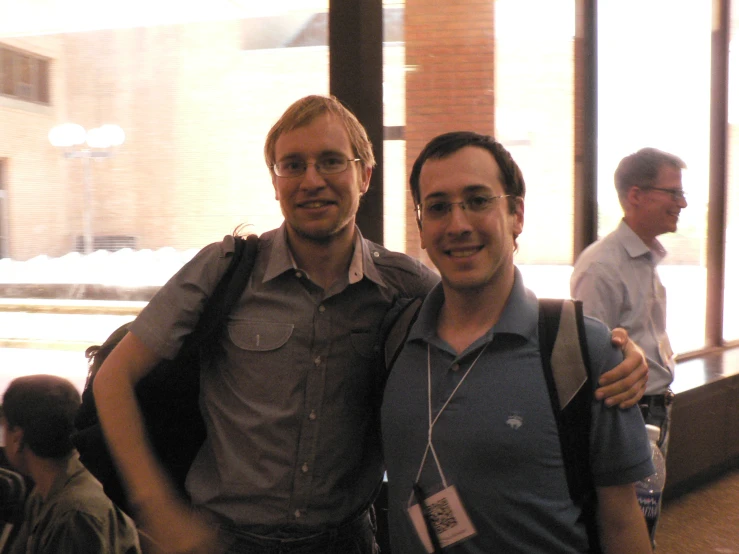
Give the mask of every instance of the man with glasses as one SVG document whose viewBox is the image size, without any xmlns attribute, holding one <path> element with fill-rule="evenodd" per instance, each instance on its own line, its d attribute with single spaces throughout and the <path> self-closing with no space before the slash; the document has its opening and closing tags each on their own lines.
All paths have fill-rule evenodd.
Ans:
<svg viewBox="0 0 739 554">
<path fill-rule="evenodd" d="M 578 457 L 588 455 L 598 508 L 588 507 L 570 496 L 565 460 L 540 353 L 539 306 L 535 295 L 526 289 L 514 261 L 518 237 L 523 230 L 525 184 L 519 168 L 502 145 L 491 137 L 469 132 L 451 132 L 432 139 L 415 160 L 410 180 L 422 245 L 441 274 L 441 282 L 427 296 L 388 377 L 381 412 L 383 444 L 388 475 L 391 551 L 406 554 L 449 551 L 461 554 L 599 552 L 594 543 L 599 540 L 604 552 L 651 553 L 651 549 L 633 483 L 654 471 L 643 421 L 636 406 L 626 410 L 606 407 L 602 402 L 586 397 L 585 417 L 590 417 L 589 452 L 577 451 Z M 620 362 L 620 353 L 610 345 L 607 326 L 588 317 L 584 321 L 592 381 Z"/>
<path fill-rule="evenodd" d="M 232 239 L 206 247 L 167 283 L 143 311 L 97 374 L 94 389 L 101 422 L 142 524 L 166 552 L 245 552 L 256 554 L 277 552 L 368 554 L 375 552 L 371 506 L 384 474 L 376 406 L 384 374 L 377 360 L 382 351 L 379 325 L 397 298 L 424 296 L 439 278 L 416 259 L 390 251 L 363 238 L 354 221 L 362 196 L 367 192 L 375 160 L 366 132 L 356 118 L 333 97 L 309 96 L 292 104 L 268 133 L 263 153 L 285 221 L 280 228 L 261 234 L 255 267 L 243 296 L 228 318 L 227 329 L 218 339 L 218 353 L 201 372 L 201 403 L 208 436 L 190 470 L 186 484 L 195 512 L 176 497 L 143 439 L 138 408 L 132 394 L 133 385 L 161 359 L 173 357 L 196 322 L 205 301 L 224 272 L 233 249 Z M 607 378 L 602 392 L 611 402 L 634 403 L 641 393 L 642 381 L 635 355 Z M 217 548 L 213 529 L 219 529 Z"/>
<path fill-rule="evenodd" d="M 602 321 L 612 328 L 623 327 L 645 351 L 649 366 L 649 375 L 646 392 L 640 403 L 646 424 L 660 426 L 661 434 L 659 444 L 663 454 L 667 454 L 672 393 L 669 388 L 674 376 L 674 356 L 666 331 L 666 292 L 657 272 L 657 265 L 666 257 L 666 251 L 657 239 L 659 235 L 676 231 L 680 213 L 687 205 L 682 183 L 682 171 L 687 165 L 676 156 L 654 148 L 644 148 L 620 160 L 614 176 L 615 186 L 624 215 L 616 230 L 583 251 L 575 264 L 570 284 L 573 298 L 582 300 L 585 313 Z"/>
</svg>

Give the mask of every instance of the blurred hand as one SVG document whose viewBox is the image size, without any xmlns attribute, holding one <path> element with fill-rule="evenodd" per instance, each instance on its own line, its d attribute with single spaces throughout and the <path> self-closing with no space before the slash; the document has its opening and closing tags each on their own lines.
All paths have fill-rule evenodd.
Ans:
<svg viewBox="0 0 739 554">
<path fill-rule="evenodd" d="M 224 549 L 218 545 L 218 525 L 182 502 L 169 500 L 167 501 L 151 502 L 145 506 L 141 506 L 138 512 L 137 522 L 141 525 L 139 532 L 143 554 L 222 554 Z"/>
</svg>

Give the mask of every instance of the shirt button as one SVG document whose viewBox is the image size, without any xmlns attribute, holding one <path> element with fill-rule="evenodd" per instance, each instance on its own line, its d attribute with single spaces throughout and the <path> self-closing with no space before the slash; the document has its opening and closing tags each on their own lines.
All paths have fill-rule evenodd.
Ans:
<svg viewBox="0 0 739 554">
<path fill-rule="evenodd" d="M 303 473 L 307 473 L 309 469 L 309 467 L 307 463 L 304 463 L 301 468 L 301 469 Z"/>
<path fill-rule="evenodd" d="M 451 368 L 452 371 L 457 372 L 460 368 L 459 364 L 456 363 L 452 365 Z"/>
<path fill-rule="evenodd" d="M 321 362 L 321 358 L 322 357 L 318 356 L 314 359 L 314 365 L 319 366 Z"/>
<path fill-rule="evenodd" d="M 318 309 L 318 310 L 320 313 L 324 313 L 326 310 L 326 309 L 324 305 L 320 305 Z"/>
<path fill-rule="evenodd" d="M 295 276 L 299 279 L 301 279 L 303 277 L 303 273 L 300 271 L 296 271 Z"/>
<path fill-rule="evenodd" d="M 299 518 L 301 517 L 301 513 L 300 510 L 295 510 L 294 514 L 295 518 Z"/>
<path fill-rule="evenodd" d="M 314 410 L 311 410 L 311 411 L 308 417 L 310 418 L 308 419 L 312 421 L 316 420 L 317 416 Z"/>
<path fill-rule="evenodd" d="M 380 257 L 380 253 L 377 251 L 375 251 L 372 253 L 373 257 L 377 258 Z"/>
</svg>

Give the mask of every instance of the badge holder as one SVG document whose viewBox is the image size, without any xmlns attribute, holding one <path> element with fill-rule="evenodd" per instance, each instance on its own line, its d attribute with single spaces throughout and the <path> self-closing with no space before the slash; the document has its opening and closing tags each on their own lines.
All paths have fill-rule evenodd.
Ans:
<svg viewBox="0 0 739 554">
<path fill-rule="evenodd" d="M 418 536 L 429 554 L 440 554 L 444 548 L 475 536 L 477 532 L 464 507 L 455 486 L 448 485 L 432 441 L 433 427 L 455 394 L 487 347 L 488 343 L 481 350 L 464 374 L 435 417 L 432 417 L 431 390 L 431 346 L 427 346 L 428 423 L 428 440 L 408 502 L 407 511 Z M 429 453 L 431 452 L 444 488 L 439 492 L 427 498 L 418 483 Z M 412 505 L 414 495 L 418 501 Z"/>
</svg>

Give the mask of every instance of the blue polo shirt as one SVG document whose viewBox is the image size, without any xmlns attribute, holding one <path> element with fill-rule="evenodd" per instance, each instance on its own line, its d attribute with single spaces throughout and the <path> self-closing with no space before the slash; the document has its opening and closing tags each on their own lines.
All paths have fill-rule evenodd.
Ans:
<svg viewBox="0 0 739 554">
<path fill-rule="evenodd" d="M 588 552 L 585 526 L 577 522 L 579 511 L 569 496 L 556 425 L 541 364 L 538 343 L 538 306 L 536 296 L 525 288 L 517 269 L 513 289 L 498 323 L 458 356 L 436 333 L 436 317 L 445 297 L 440 284 L 429 294 L 390 375 L 385 392 L 382 413 L 383 444 L 389 483 L 389 515 L 392 550 L 404 554 L 425 553 L 407 514 L 409 498 L 426 449 L 428 430 L 427 362 L 430 358 L 432 414 L 434 418 L 484 346 L 484 351 L 439 418 L 433 429 L 433 444 L 448 484 L 455 486 L 479 534 L 447 551 L 464 553 L 559 553 Z M 625 410 L 606 408 L 601 402 L 592 402 L 591 463 L 596 486 L 606 486 L 634 482 L 654 471 L 642 416 L 636 408 Z M 621 353 L 610 345 L 610 331 L 599 321 L 586 318 L 587 339 L 593 380 L 622 361 Z M 428 496 L 444 488 L 434 457 L 428 455 L 418 481 Z"/>
</svg>

